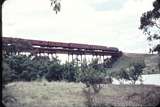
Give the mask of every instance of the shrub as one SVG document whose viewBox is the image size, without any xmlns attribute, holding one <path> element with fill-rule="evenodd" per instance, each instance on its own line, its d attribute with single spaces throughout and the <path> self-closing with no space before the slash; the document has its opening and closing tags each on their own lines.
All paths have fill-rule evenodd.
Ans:
<svg viewBox="0 0 160 107">
<path fill-rule="evenodd" d="M 63 74 L 63 78 L 68 81 L 70 82 L 73 81 L 75 82 L 78 81 L 78 77 L 79 79 L 78 75 L 79 71 L 79 67 L 75 60 L 71 61 L 73 62 L 66 62 L 63 66 L 62 64 L 63 68 L 63 72 L 64 70 Z"/>
<path fill-rule="evenodd" d="M 48 72 L 46 73 L 45 78 L 49 81 L 56 80 L 54 81 L 61 80 L 62 80 L 63 72 L 62 66 L 61 66 L 57 63 L 52 63 L 48 68 Z"/>
<path fill-rule="evenodd" d="M 143 72 L 143 68 L 145 68 L 145 63 L 133 63 L 131 64 L 130 64 L 128 68 L 124 69 L 125 68 L 121 68 L 119 72 L 116 72 L 112 73 L 112 77 L 113 76 L 120 81 L 121 80 L 127 80 L 132 82 L 132 84 L 136 84 L 135 83 L 141 76 Z"/>
<path fill-rule="evenodd" d="M 133 84 L 135 84 L 135 83 L 141 76 L 143 72 L 143 68 L 145 67 L 145 63 L 134 63 L 132 64 L 131 64 L 127 70 L 128 73 L 129 71 L 128 76 L 129 74 L 129 80 L 132 81 Z"/>
<path fill-rule="evenodd" d="M 16 78 L 15 72 L 16 71 L 12 70 L 11 69 L 7 63 L 3 62 L 2 63 L 2 84 L 3 86 L 8 83 L 14 81 Z"/>
</svg>

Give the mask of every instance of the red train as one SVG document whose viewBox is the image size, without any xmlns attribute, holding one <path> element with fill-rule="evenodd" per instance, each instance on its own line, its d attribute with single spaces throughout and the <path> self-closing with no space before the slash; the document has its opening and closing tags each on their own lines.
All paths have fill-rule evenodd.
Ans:
<svg viewBox="0 0 160 107">
<path fill-rule="evenodd" d="M 118 52 L 119 52 L 119 49 L 114 47 L 110 47 L 95 45 L 81 44 L 75 43 L 71 43 L 55 42 L 48 41 L 34 40 L 26 39 L 14 38 L 6 37 L 2 37 L 2 40 L 3 42 L 8 44 L 20 42 L 21 40 L 21 42 L 24 41 L 30 42 L 32 45 L 44 47 L 59 47 L 63 48 L 78 49 L 93 50 L 107 51 Z"/>
</svg>

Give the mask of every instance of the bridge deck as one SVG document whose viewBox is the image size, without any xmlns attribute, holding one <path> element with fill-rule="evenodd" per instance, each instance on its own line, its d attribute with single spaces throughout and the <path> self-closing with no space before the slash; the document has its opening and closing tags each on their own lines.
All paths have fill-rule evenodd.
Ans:
<svg viewBox="0 0 160 107">
<path fill-rule="evenodd" d="M 119 56 L 123 53 L 122 52 L 118 50 L 120 49 L 114 47 L 110 47 L 95 45 L 82 44 L 74 43 L 65 43 L 61 42 L 43 41 L 38 40 L 22 39 L 18 38 L 2 37 L 3 49 L 6 50 L 10 50 L 24 52 L 28 52 L 45 53 L 52 53 L 69 54 L 86 55 L 98 55 L 102 56 L 106 55 L 115 56 Z"/>
</svg>

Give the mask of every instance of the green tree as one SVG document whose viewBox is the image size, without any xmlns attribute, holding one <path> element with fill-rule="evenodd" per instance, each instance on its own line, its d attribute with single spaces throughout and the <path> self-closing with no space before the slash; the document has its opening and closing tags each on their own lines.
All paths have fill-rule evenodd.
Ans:
<svg viewBox="0 0 160 107">
<path fill-rule="evenodd" d="M 143 63 L 145 62 L 141 63 L 135 62 L 137 63 L 133 63 L 128 66 L 128 68 L 121 68 L 119 72 L 112 72 L 112 74 L 110 74 L 122 83 L 122 80 L 124 83 L 124 80 L 129 81 L 131 81 L 133 85 L 134 84 L 135 84 L 136 81 L 141 78 L 142 73 L 143 75 L 143 70 L 145 67 L 145 63 Z"/>
<path fill-rule="evenodd" d="M 55 80 L 53 81 L 62 80 L 63 76 L 63 68 L 61 64 L 60 63 L 60 59 L 59 61 L 58 57 L 53 57 L 51 61 L 49 62 L 48 67 L 48 71 L 45 76 L 45 77 L 48 81 L 52 81 Z"/>
<path fill-rule="evenodd" d="M 53 62 L 58 60 L 57 59 L 53 59 L 53 61 L 50 61 L 49 57 L 47 56 L 36 56 L 32 59 L 31 64 L 31 65 L 27 67 L 28 72 L 30 70 L 31 70 L 33 74 L 34 71 L 37 75 L 37 79 L 38 77 L 39 79 L 44 77 L 44 75 L 48 72 L 48 68 L 50 64 L 55 63 Z"/>
<path fill-rule="evenodd" d="M 16 80 L 20 80 L 20 75 L 23 71 L 25 69 L 24 62 L 26 61 L 27 57 L 23 55 L 11 55 L 10 57 L 9 55 L 8 62 L 8 63 L 11 69 L 15 71 L 15 72 L 16 77 L 17 75 Z"/>
<path fill-rule="evenodd" d="M 12 70 L 11 69 L 7 63 L 6 62 L 2 62 L 2 84 L 3 86 L 8 83 L 14 81 L 14 79 L 16 76 L 14 71 Z"/>
<path fill-rule="evenodd" d="M 54 80 L 55 81 L 60 80 L 58 81 L 62 80 L 63 76 L 63 69 L 61 65 L 57 63 L 53 63 L 51 64 L 50 64 L 48 68 L 48 72 L 46 73 L 45 78 L 49 81 L 53 81 Z"/>
<path fill-rule="evenodd" d="M 37 73 L 39 72 L 36 72 L 36 68 L 34 66 L 37 64 L 33 62 L 30 57 L 24 56 L 25 57 L 26 57 L 23 62 L 20 66 L 20 69 L 22 67 L 23 68 L 20 74 L 18 74 L 20 78 L 20 81 L 23 81 L 21 80 L 25 81 L 29 81 L 37 79 Z"/>
<path fill-rule="evenodd" d="M 129 76 L 129 80 L 132 81 L 133 84 L 135 84 L 135 83 L 141 76 L 143 72 L 143 68 L 145 67 L 145 63 L 135 63 L 131 64 L 127 70 Z"/>
<path fill-rule="evenodd" d="M 153 3 L 153 9 L 146 12 L 142 14 L 141 18 L 140 19 L 140 25 L 139 29 L 143 30 L 144 34 L 147 35 L 147 40 L 150 41 L 156 41 L 158 42 L 156 46 L 152 49 L 150 50 L 157 51 L 160 55 L 160 22 L 159 24 L 160 16 L 160 2 L 159 0 L 155 0 Z"/>
<path fill-rule="evenodd" d="M 63 66 L 64 73 L 63 76 L 65 80 L 70 81 L 75 81 L 73 82 L 78 81 L 78 79 L 79 67 L 75 60 L 71 61 L 73 62 L 66 62 Z"/>
<path fill-rule="evenodd" d="M 123 83 L 125 79 L 126 80 L 130 80 L 130 78 L 128 74 L 124 68 L 121 68 L 119 72 L 112 72 L 112 74 L 111 75 L 117 79 L 119 81 L 121 82 L 119 83 Z"/>
<path fill-rule="evenodd" d="M 56 13 L 56 14 L 60 11 L 61 7 L 61 5 L 60 0 L 51 0 L 51 5 L 53 8 L 53 9 Z"/>
<path fill-rule="evenodd" d="M 83 61 L 80 72 L 79 75 L 80 73 L 80 81 L 81 81 L 86 84 L 87 87 L 91 87 L 93 88 L 95 92 L 97 92 L 101 89 L 100 84 L 102 84 L 109 83 L 109 82 L 106 78 L 106 76 L 109 76 L 107 72 L 108 72 L 104 67 L 99 64 L 98 63 L 98 59 L 93 59 L 88 65 L 85 59 L 84 61 Z M 110 77 L 109 78 L 111 84 L 112 82 L 112 81 Z"/>
</svg>

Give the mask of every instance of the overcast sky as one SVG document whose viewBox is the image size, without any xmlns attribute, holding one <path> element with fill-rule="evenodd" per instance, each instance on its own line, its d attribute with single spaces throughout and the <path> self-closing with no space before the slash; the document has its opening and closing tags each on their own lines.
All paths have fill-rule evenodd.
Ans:
<svg viewBox="0 0 160 107">
<path fill-rule="evenodd" d="M 50 5 L 50 0 L 7 0 L 3 5 L 2 9 L 3 36 L 10 37 L 17 37 L 29 39 L 46 40 L 66 42 L 84 43 L 91 44 L 102 45 L 116 47 L 125 52 L 129 52 L 146 53 L 148 52 L 148 43 L 143 33 L 138 28 L 140 24 L 140 17 L 142 13 L 153 8 L 152 5 L 153 0 L 61 0 L 61 6 L 62 6 L 61 10 L 57 15 Z"/>
</svg>

